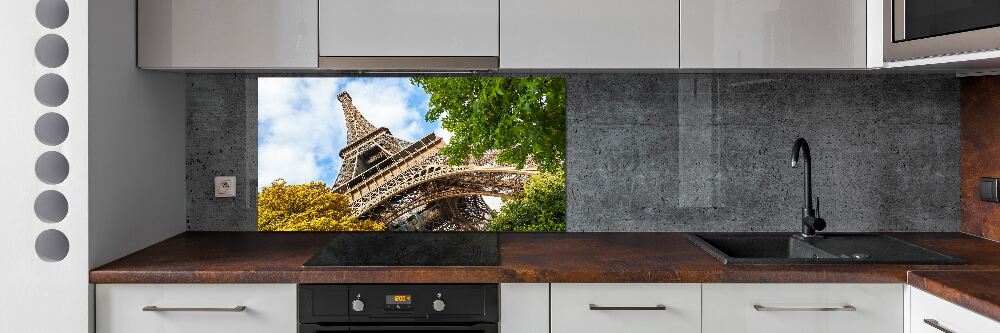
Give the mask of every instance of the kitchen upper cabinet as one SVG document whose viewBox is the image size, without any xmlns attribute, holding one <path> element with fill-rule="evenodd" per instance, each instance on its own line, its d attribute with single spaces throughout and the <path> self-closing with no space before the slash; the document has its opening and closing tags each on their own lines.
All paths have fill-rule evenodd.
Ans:
<svg viewBox="0 0 1000 333">
<path fill-rule="evenodd" d="M 944 332 L 957 333 L 1000 333 L 1000 322 L 995 321 L 918 289 L 910 287 L 910 309 L 909 320 L 910 333 L 940 333 Z"/>
<path fill-rule="evenodd" d="M 320 56 L 376 57 L 381 56 L 406 57 L 495 57 L 499 55 L 499 0 L 320 0 Z"/>
<path fill-rule="evenodd" d="M 317 2 L 313 0 L 138 0 L 138 66 L 143 68 L 182 69 L 271 68 L 317 68 Z"/>
<path fill-rule="evenodd" d="M 612 283 L 592 284 L 583 283 L 579 284 L 562 283 L 551 285 L 551 333 L 596 333 L 619 332 L 642 333 L 664 332 L 681 333 L 699 333 L 701 328 L 701 285 L 681 283 L 671 284 L 616 284 Z"/>
<path fill-rule="evenodd" d="M 95 290 L 96 333 L 203 333 L 222 332 L 258 333 L 292 333 L 297 331 L 297 312 L 296 285 L 291 284 L 98 284 Z"/>
<path fill-rule="evenodd" d="M 500 69 L 661 69 L 678 68 L 679 42 L 678 34 L 680 26 L 678 0 L 502 0 L 500 8 Z"/>
<path fill-rule="evenodd" d="M 466 67 L 485 64 L 495 70 L 499 53 L 499 0 L 320 0 L 319 55 L 325 58 L 320 60 L 321 67 L 337 69 L 393 69 L 379 67 L 388 66 L 404 69 L 409 68 L 421 68 L 435 61 L 444 69 Z M 324 57 L 342 57 L 332 59 Z"/>
<path fill-rule="evenodd" d="M 817 333 L 840 332 L 863 333 L 903 333 L 904 303 L 905 285 L 897 284 L 703 284 L 703 333 Z"/>
<path fill-rule="evenodd" d="M 868 0 L 681 0 L 680 58 L 682 68 L 860 68 L 881 66 L 881 1 Z"/>
</svg>

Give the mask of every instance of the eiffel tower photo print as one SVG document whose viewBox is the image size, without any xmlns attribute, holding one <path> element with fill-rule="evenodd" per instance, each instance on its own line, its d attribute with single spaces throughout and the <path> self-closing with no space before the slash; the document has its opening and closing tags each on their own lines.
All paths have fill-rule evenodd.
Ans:
<svg viewBox="0 0 1000 333">
<path fill-rule="evenodd" d="M 565 231 L 566 190 L 565 179 L 565 79 L 548 77 L 429 77 L 395 78 L 313 77 L 263 77 L 258 79 L 258 230 L 269 231 Z"/>
</svg>

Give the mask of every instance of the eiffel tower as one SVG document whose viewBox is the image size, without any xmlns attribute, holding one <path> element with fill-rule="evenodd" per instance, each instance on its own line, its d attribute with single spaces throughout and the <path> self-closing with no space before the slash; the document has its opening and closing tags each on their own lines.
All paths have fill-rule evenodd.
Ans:
<svg viewBox="0 0 1000 333">
<path fill-rule="evenodd" d="M 496 153 L 489 153 L 480 159 L 467 159 L 463 166 L 448 166 L 446 157 L 438 153 L 447 144 L 432 132 L 416 142 L 410 142 L 394 137 L 386 127 L 374 127 L 355 107 L 349 94 L 345 91 L 338 94 L 346 121 L 347 143 L 339 154 L 343 161 L 333 191 L 350 196 L 350 207 L 361 217 L 385 223 L 388 230 L 409 231 L 480 231 L 494 213 L 483 200 L 483 196 L 508 197 L 522 190 L 527 177 L 538 172 L 537 167 L 529 165 L 522 169 L 496 163 Z"/>
</svg>

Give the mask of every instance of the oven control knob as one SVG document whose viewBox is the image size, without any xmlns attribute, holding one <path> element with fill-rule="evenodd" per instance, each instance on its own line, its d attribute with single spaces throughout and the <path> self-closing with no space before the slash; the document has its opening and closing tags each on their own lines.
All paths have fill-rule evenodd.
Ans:
<svg viewBox="0 0 1000 333">
<path fill-rule="evenodd" d="M 433 309 L 438 312 L 443 311 L 445 308 L 445 302 L 442 300 L 438 299 L 438 300 L 433 301 Z"/>
<path fill-rule="evenodd" d="M 364 306 L 365 306 L 363 301 L 359 299 L 352 301 L 351 306 L 354 311 L 359 312 L 364 310 Z"/>
</svg>

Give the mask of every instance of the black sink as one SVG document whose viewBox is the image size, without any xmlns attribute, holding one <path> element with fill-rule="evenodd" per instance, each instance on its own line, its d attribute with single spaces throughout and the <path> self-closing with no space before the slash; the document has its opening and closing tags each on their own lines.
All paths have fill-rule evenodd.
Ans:
<svg viewBox="0 0 1000 333">
<path fill-rule="evenodd" d="M 791 233 L 691 233 L 686 236 L 694 243 L 727 265 L 734 264 L 964 264 L 964 260 L 939 253 L 889 236 L 878 234 L 851 234 L 841 233 L 827 234 L 814 238 L 803 238 Z"/>
</svg>

